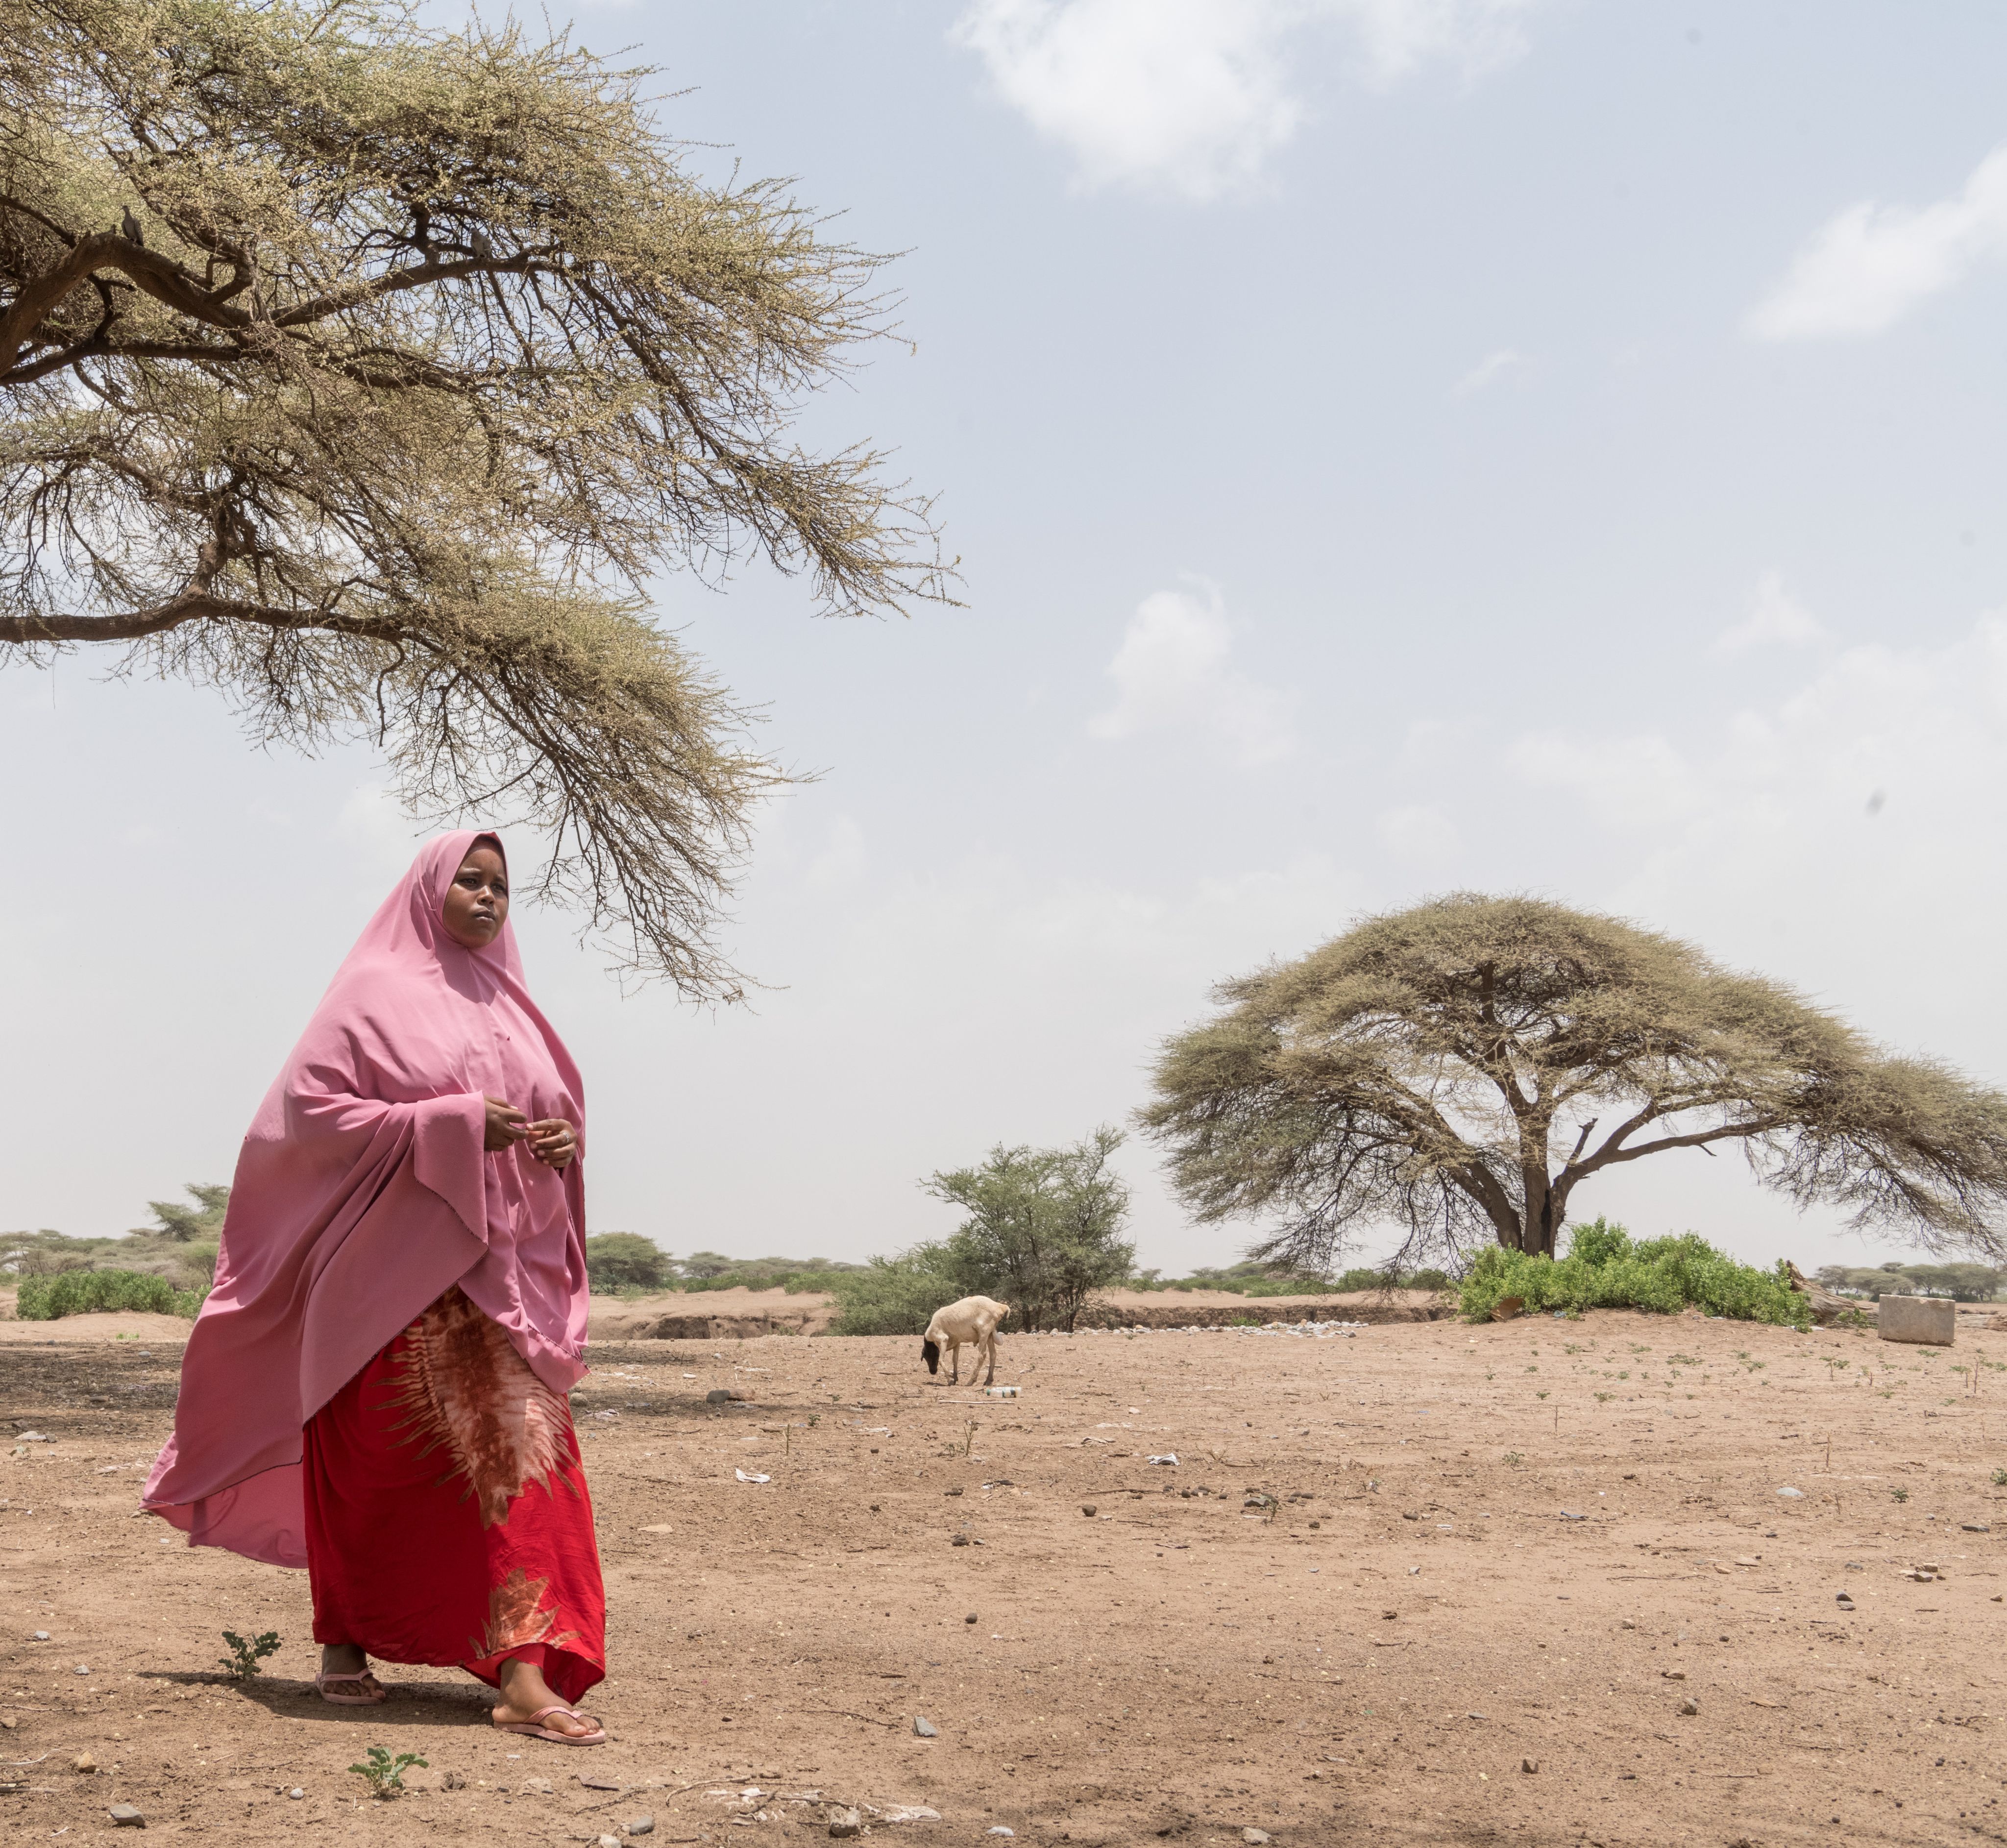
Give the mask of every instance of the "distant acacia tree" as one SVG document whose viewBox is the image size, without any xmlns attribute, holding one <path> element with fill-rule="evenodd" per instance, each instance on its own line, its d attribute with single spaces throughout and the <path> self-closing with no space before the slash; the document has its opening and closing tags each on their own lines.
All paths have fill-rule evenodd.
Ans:
<svg viewBox="0 0 2007 1848">
<path fill-rule="evenodd" d="M 259 743 L 365 736 L 383 749 L 414 813 L 527 817 L 553 844 L 542 887 L 613 930 L 633 965 L 702 996 L 735 992 L 712 935 L 757 799 L 785 777 L 746 742 L 746 716 L 646 612 L 649 580 L 678 566 L 719 574 L 748 553 L 808 575 L 825 610 L 852 614 L 947 594 L 927 506 L 888 484 L 868 448 L 810 455 L 789 433 L 799 404 L 888 328 L 873 256 L 831 240 L 777 182 L 703 182 L 656 130 L 641 93 L 648 76 L 505 25 L 433 30 L 404 11 L 351 0 L 0 0 L 0 646 L 34 659 L 79 644 L 120 647 L 123 665 L 220 686 Z"/>
<path fill-rule="evenodd" d="M 211 1183 L 185 1183 L 185 1190 L 196 1203 L 192 1206 L 172 1201 L 153 1201 L 147 1203 L 157 1222 L 153 1227 L 144 1229 L 144 1234 L 186 1243 L 220 1238 L 231 1190 L 229 1186 Z"/>
<path fill-rule="evenodd" d="M 1129 1190 L 1109 1164 L 1124 1137 L 1106 1127 L 1078 1144 L 1051 1149 L 996 1147 L 979 1167 L 934 1174 L 923 1185 L 933 1197 L 964 1208 L 968 1217 L 943 1245 L 922 1247 L 931 1264 L 957 1278 L 957 1295 L 976 1292 L 1009 1300 L 1012 1306 L 1011 1326 L 1072 1331 L 1079 1312 L 1095 1292 L 1125 1282 L 1133 1268 L 1134 1244 L 1121 1237 L 1129 1208 Z"/>
<path fill-rule="evenodd" d="M 1722 969 L 1693 947 L 1621 922 L 1529 898 L 1457 894 L 1365 922 L 1306 957 L 1222 985 L 1223 1013 L 1166 1043 L 1143 1123 L 1169 1149 L 1174 1184 L 1202 1218 L 1278 1215 L 1284 1223 L 1253 1255 L 1325 1269 L 1355 1226 L 1390 1222 L 1407 1230 L 1404 1258 L 1478 1239 L 1551 1256 L 1575 1188 L 1614 1166 L 1679 1148 L 1740 1146 L 1759 1178 L 1798 1202 L 1838 1204 L 1858 1226 L 1898 1229 L 1931 1250 L 1963 1247 L 1996 1259 L 2007 1254 L 1999 1214 L 2007 1198 L 2007 1099 L 1932 1060 L 1892 1056 L 1778 983 Z"/>
</svg>

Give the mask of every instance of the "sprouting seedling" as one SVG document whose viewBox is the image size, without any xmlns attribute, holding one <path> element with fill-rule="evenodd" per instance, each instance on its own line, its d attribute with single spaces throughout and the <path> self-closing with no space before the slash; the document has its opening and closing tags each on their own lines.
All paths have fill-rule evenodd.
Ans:
<svg viewBox="0 0 2007 1848">
<path fill-rule="evenodd" d="M 1899 1487 L 1892 1490 L 1892 1498 L 1897 1503 L 1906 1503 L 1910 1498 L 1910 1492 L 1906 1488 Z"/>
<path fill-rule="evenodd" d="M 277 1631 L 266 1631 L 249 1642 L 232 1631 L 220 1633 L 232 1652 L 230 1657 L 218 1659 L 233 1679 L 242 1680 L 255 1677 L 261 1673 L 259 1664 L 277 1651 L 280 1641 Z"/>
<path fill-rule="evenodd" d="M 348 1770 L 365 1779 L 372 1797 L 387 1801 L 404 1793 L 403 1774 L 411 1767 L 429 1768 L 426 1758 L 412 1753 L 399 1753 L 393 1758 L 387 1749 L 378 1744 L 367 1747 L 365 1761 L 349 1766 Z"/>
<path fill-rule="evenodd" d="M 972 1445 L 973 1437 L 979 1427 L 975 1421 L 965 1421 L 962 1455 L 965 1458 L 969 1455 Z"/>
</svg>

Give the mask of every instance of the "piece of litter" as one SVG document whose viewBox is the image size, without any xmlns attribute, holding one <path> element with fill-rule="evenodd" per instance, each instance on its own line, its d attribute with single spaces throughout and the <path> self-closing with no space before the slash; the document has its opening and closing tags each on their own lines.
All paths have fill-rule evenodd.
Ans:
<svg viewBox="0 0 2007 1848">
<path fill-rule="evenodd" d="M 1000 1398 L 1014 1398 L 1019 1396 L 1019 1388 L 1015 1386 L 990 1386 L 984 1388 L 986 1396 Z"/>
<path fill-rule="evenodd" d="M 1580 1522 L 1586 1519 L 1586 1514 L 1563 1510 L 1560 1511 L 1560 1518 L 1564 1521 L 1571 1522 Z"/>
<path fill-rule="evenodd" d="M 1806 1499 L 1805 1492 L 1794 1487 L 1787 1485 L 1779 1487 L 1776 1492 L 1779 1497 L 1790 1499 Z"/>
<path fill-rule="evenodd" d="M 1148 1456 L 1146 1461 L 1148 1464 L 1174 1467 L 1178 1465 L 1179 1459 L 1174 1452 Z"/>
<path fill-rule="evenodd" d="M 749 1473 L 742 1470 L 735 1469 L 735 1475 L 738 1482 L 747 1483 L 767 1483 L 772 1479 L 769 1475 L 760 1473 Z"/>
<path fill-rule="evenodd" d="M 1009 1838 L 1014 1837 L 1014 1831 L 1010 1828 L 1002 1825 L 993 1825 L 986 1831 L 987 1836 Z"/>
</svg>

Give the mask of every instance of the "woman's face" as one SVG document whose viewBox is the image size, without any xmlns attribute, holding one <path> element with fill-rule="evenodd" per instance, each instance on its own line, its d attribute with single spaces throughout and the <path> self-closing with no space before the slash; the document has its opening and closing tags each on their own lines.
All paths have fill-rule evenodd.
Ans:
<svg viewBox="0 0 2007 1848">
<path fill-rule="evenodd" d="M 505 865 L 499 852 L 490 845 L 478 845 L 465 857 L 443 899 L 441 919 L 447 934 L 468 949 L 485 948 L 500 932 L 509 913 L 509 894 Z"/>
</svg>

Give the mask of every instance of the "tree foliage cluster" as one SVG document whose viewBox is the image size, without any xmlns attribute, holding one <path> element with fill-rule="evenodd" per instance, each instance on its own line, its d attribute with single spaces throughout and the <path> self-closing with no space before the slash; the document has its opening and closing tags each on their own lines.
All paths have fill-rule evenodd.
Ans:
<svg viewBox="0 0 2007 1848">
<path fill-rule="evenodd" d="M 1459 1308 L 1466 1320 L 1490 1321 L 1502 1300 L 1518 1297 L 1525 1311 L 1562 1311 L 1578 1314 L 1592 1308 L 1636 1308 L 1671 1315 L 1695 1307 L 1710 1315 L 1805 1328 L 1811 1323 L 1809 1299 L 1790 1287 L 1790 1266 L 1782 1261 L 1769 1271 L 1733 1260 L 1692 1233 L 1634 1242 L 1621 1226 L 1601 1219 L 1572 1228 L 1568 1254 L 1561 1260 L 1494 1245 L 1479 1253 L 1461 1284 Z"/>
<path fill-rule="evenodd" d="M 1459 894 L 1364 922 L 1307 956 L 1225 983 L 1220 1014 L 1166 1043 L 1143 1124 L 1169 1150 L 1173 1184 L 1201 1219 L 1247 1215 L 1276 1226 L 1250 1255 L 1303 1271 L 1325 1271 L 1361 1227 L 1392 1222 L 1407 1235 L 1396 1264 L 1457 1255 L 1483 1242 L 1529 1255 L 1552 1256 L 1575 1190 L 1600 1173 L 1645 1157 L 1686 1149 L 1740 1148 L 1760 1180 L 1799 1204 L 1836 1205 L 1860 1228 L 1897 1229 L 1930 1248 L 2007 1256 L 2007 1099 L 1931 1059 L 1891 1054 L 1777 982 L 1723 969 L 1691 946 L 1617 920 L 1528 898 Z"/>
<path fill-rule="evenodd" d="M 593 1234 L 584 1241 L 590 1285 L 594 1293 L 696 1292 L 743 1288 L 755 1289 L 784 1289 L 792 1293 L 828 1289 L 833 1275 L 861 1267 L 819 1257 L 799 1258 L 775 1256 L 741 1260 L 711 1251 L 696 1251 L 679 1260 L 642 1235 L 625 1233 Z"/>
<path fill-rule="evenodd" d="M 1111 1158 L 1124 1138 L 1106 1127 L 1075 1145 L 1042 1149 L 998 1145 L 978 1166 L 933 1174 L 922 1186 L 933 1197 L 963 1210 L 963 1223 L 945 1240 L 923 1242 L 896 1258 L 877 1257 L 831 1281 L 841 1309 L 831 1331 L 839 1334 L 916 1334 L 923 1331 L 935 1308 L 976 1293 L 1011 1303 L 1011 1328 L 1071 1331 L 1081 1310 L 1097 1292 L 1127 1282 L 1133 1270 L 1134 1245 L 1122 1236 L 1129 1211 L 1128 1189 L 1111 1168 Z"/>
<path fill-rule="evenodd" d="M 166 1276 L 118 1268 L 76 1269 L 24 1276 L 17 1292 L 16 1314 L 23 1321 L 47 1321 L 75 1314 L 137 1310 L 194 1317 L 207 1293 L 207 1285 L 178 1290 Z"/>
<path fill-rule="evenodd" d="M 125 1234 L 78 1238 L 51 1230 L 0 1233 L 0 1281 L 111 1268 L 164 1279 L 171 1288 L 181 1293 L 205 1293 L 213 1278 L 229 1188 L 212 1183 L 187 1183 L 193 1205 L 169 1201 L 149 1202 L 155 1222 Z"/>
<path fill-rule="evenodd" d="M 890 482 L 869 448 L 810 454 L 793 434 L 800 407 L 892 329 L 874 255 L 838 242 L 777 182 L 699 178 L 652 119 L 645 69 L 617 67 L 509 21 L 442 30 L 393 0 L 0 0 L 0 645 L 37 659 L 78 644 L 117 645 L 126 666 L 222 688 L 259 744 L 364 738 L 383 750 L 414 812 L 537 823 L 552 846 L 540 881 L 625 943 L 630 964 L 703 996 L 736 992 L 711 935 L 757 802 L 786 776 L 747 743 L 748 716 L 647 612 L 651 587 L 680 570 L 714 583 L 748 555 L 806 576 L 826 612 L 884 612 L 949 594 L 927 506 Z"/>
<path fill-rule="evenodd" d="M 1297 1271 L 1253 1259 L 1226 1267 L 1200 1267 L 1183 1277 L 1166 1278 L 1155 1270 L 1142 1271 L 1129 1280 L 1129 1286 L 1140 1291 L 1199 1292 L 1214 1291 L 1259 1298 L 1407 1289 L 1446 1291 L 1452 1287 L 1452 1278 L 1439 1268 L 1427 1267 L 1410 1270 L 1355 1267 L 1339 1273 Z"/>
<path fill-rule="evenodd" d="M 1984 1302 L 1996 1300 L 2007 1287 L 2007 1269 L 1973 1263 L 1915 1264 L 1896 1261 L 1873 1268 L 1837 1265 L 1822 1266 L 1815 1274 L 1817 1281 L 1838 1293 L 1868 1296 L 1896 1293 L 1946 1296 L 1963 1302 Z"/>
</svg>

